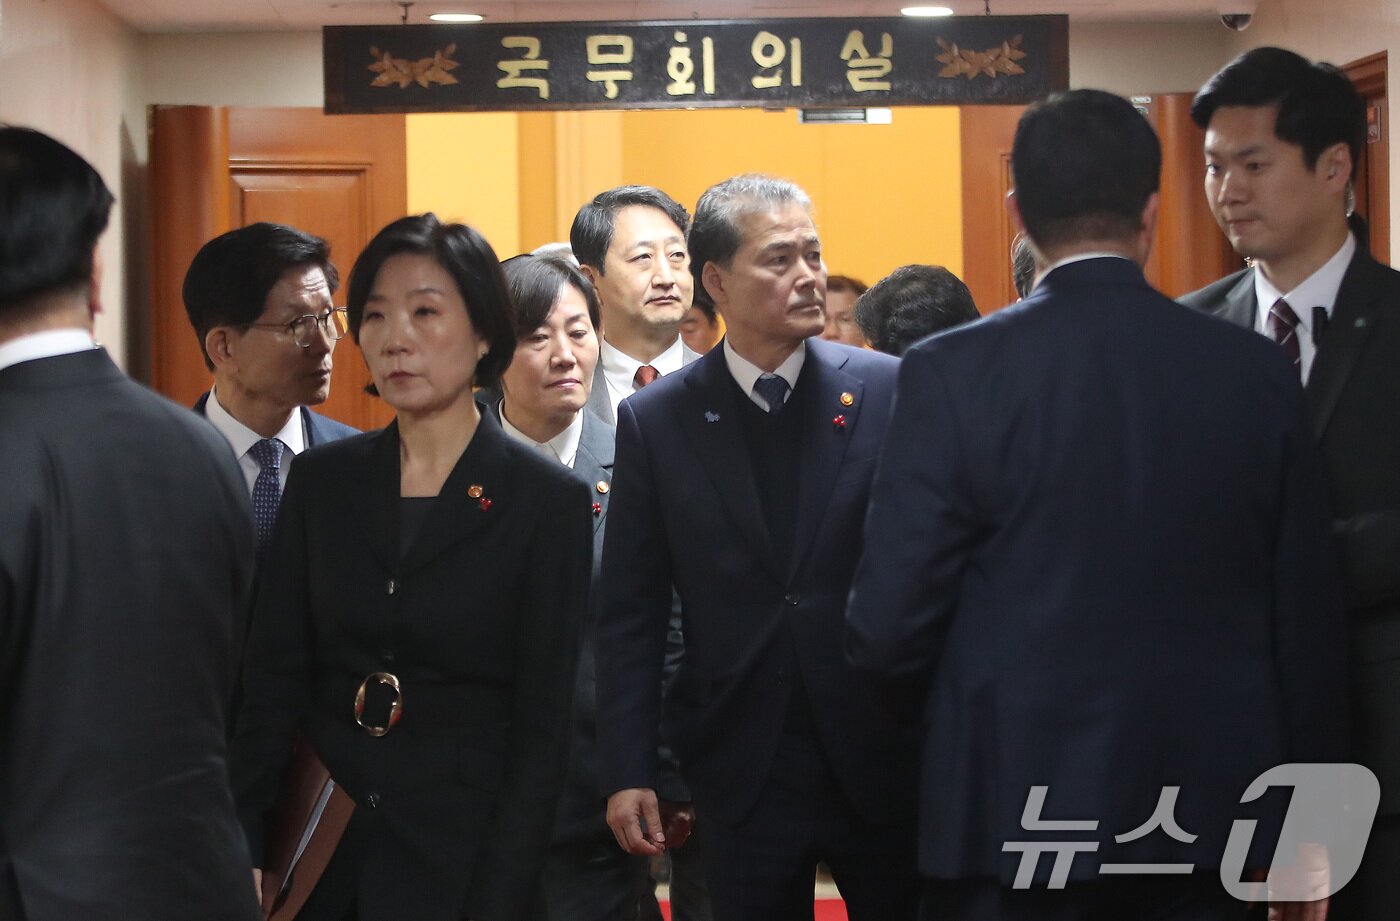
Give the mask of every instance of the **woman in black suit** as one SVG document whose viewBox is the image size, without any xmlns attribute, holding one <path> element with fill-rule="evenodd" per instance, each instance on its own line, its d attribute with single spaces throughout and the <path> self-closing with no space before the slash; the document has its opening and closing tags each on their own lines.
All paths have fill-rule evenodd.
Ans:
<svg viewBox="0 0 1400 921">
<path fill-rule="evenodd" d="M 564 768 L 578 632 L 586 606 L 591 562 L 592 496 L 566 469 L 507 438 L 496 421 L 478 413 L 471 386 L 495 384 L 516 349 L 508 297 L 495 254 L 476 231 L 426 215 L 401 219 L 381 231 L 360 256 L 350 277 L 349 320 L 378 392 L 398 413 L 388 428 L 309 451 L 297 459 L 288 480 L 268 568 L 263 572 L 245 666 L 244 697 L 232 754 L 235 789 L 256 865 L 262 865 L 265 822 L 298 729 L 358 806 L 339 848 L 300 916 L 307 921 L 406 919 L 524 921 L 534 899 Z"/>
</svg>

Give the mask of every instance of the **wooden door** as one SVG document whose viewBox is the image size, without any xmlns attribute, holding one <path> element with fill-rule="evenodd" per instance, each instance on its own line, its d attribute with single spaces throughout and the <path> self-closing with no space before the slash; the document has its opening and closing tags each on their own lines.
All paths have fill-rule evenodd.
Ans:
<svg viewBox="0 0 1400 921">
<path fill-rule="evenodd" d="M 343 307 L 350 268 L 359 252 L 379 228 L 406 212 L 405 121 L 401 115 L 327 116 L 315 108 L 259 108 L 157 107 L 152 122 L 152 185 L 156 189 L 153 348 L 154 387 L 178 401 L 190 403 L 208 386 L 209 378 L 179 297 L 179 284 L 194 252 L 211 237 L 230 229 L 261 220 L 287 224 L 327 239 L 343 281 L 334 301 Z M 393 415 L 387 406 L 363 392 L 369 378 L 358 349 L 348 337 L 337 344 L 331 398 L 317 410 L 362 430 L 382 427 Z M 190 146 L 214 152 L 199 158 L 189 156 Z"/>
<path fill-rule="evenodd" d="M 1366 220 L 1369 228 L 1369 244 L 1372 255 L 1379 261 L 1389 264 L 1390 250 L 1389 236 L 1390 212 L 1388 133 L 1386 123 L 1388 108 L 1387 52 L 1382 52 L 1348 64 L 1343 69 L 1356 86 L 1365 101 L 1367 117 L 1367 137 L 1355 170 L 1354 187 L 1356 212 Z"/>
<path fill-rule="evenodd" d="M 1024 106 L 964 106 L 960 111 L 964 267 L 963 280 L 969 287 L 979 311 L 984 315 L 1018 300 L 1011 274 L 1011 246 L 1015 231 L 1005 205 L 1006 196 L 1012 187 L 1010 154 L 1016 126 Z"/>
</svg>

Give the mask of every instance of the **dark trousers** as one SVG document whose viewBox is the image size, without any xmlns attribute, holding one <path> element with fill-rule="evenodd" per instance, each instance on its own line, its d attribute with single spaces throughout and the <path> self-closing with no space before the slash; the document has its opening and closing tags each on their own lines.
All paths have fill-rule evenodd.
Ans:
<svg viewBox="0 0 1400 921">
<path fill-rule="evenodd" d="M 1332 900 L 1328 921 L 1393 921 L 1400 918 L 1400 815 L 1377 817 L 1356 875 Z"/>
<path fill-rule="evenodd" d="M 1050 890 L 1040 886 L 1018 891 L 991 879 L 927 880 L 920 916 L 921 921 L 1257 921 L 1263 921 L 1265 908 L 1237 901 L 1224 890 L 1215 871 L 1180 877 L 1128 877 L 1069 883 L 1063 889 Z"/>
<path fill-rule="evenodd" d="M 610 831 L 604 825 L 598 835 L 585 841 L 552 847 L 547 858 L 543 879 L 547 921 L 634 921 L 639 918 L 639 905 L 643 897 L 650 898 L 648 863 L 646 858 L 627 854 L 618 845 Z"/>
<path fill-rule="evenodd" d="M 816 740 L 809 735 L 785 734 L 780 742 L 772 772 L 752 814 L 734 826 L 715 820 L 697 794 L 697 818 L 704 816 L 706 870 L 714 916 L 719 921 L 812 921 L 816 864 L 825 860 L 846 904 L 850 921 L 913 921 L 917 912 L 920 884 L 915 871 L 915 830 L 912 803 L 908 821 L 895 826 L 874 825 L 859 816 L 841 791 Z"/>
</svg>

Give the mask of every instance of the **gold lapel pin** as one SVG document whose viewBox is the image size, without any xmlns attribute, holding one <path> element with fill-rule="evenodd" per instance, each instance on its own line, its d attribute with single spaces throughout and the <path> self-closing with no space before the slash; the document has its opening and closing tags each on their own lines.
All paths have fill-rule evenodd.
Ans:
<svg viewBox="0 0 1400 921">
<path fill-rule="evenodd" d="M 596 489 L 599 494 L 607 494 L 610 490 L 610 484 L 606 481 L 599 481 L 596 485 Z"/>
<path fill-rule="evenodd" d="M 478 499 L 482 497 L 484 493 L 484 488 L 479 484 L 471 484 L 467 491 L 468 496 L 474 499 Z"/>
<path fill-rule="evenodd" d="M 849 392 L 844 392 L 840 395 L 839 399 L 842 405 L 848 407 L 854 405 L 854 395 Z"/>
</svg>

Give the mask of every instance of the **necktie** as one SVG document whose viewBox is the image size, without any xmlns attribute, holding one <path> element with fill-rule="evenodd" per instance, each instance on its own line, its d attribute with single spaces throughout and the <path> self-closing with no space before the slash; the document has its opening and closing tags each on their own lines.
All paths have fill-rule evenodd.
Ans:
<svg viewBox="0 0 1400 921">
<path fill-rule="evenodd" d="M 660 376 L 658 370 L 649 365 L 642 365 L 636 371 L 633 379 L 634 389 L 639 390 L 652 383 Z"/>
<path fill-rule="evenodd" d="M 789 389 L 787 382 L 784 378 L 774 375 L 764 375 L 755 382 L 753 389 L 768 405 L 768 411 L 769 415 L 775 415 L 783 410 L 785 403 L 785 397 Z"/>
<path fill-rule="evenodd" d="M 1271 337 L 1278 343 L 1291 363 L 1295 368 L 1300 367 L 1301 355 L 1296 329 L 1299 319 L 1291 307 L 1283 298 L 1279 298 L 1269 310 L 1268 323 Z"/>
<path fill-rule="evenodd" d="M 252 497 L 254 519 L 257 541 L 257 561 L 260 568 L 264 563 L 276 519 L 281 494 L 280 465 L 284 445 L 279 439 L 269 438 L 256 442 L 248 452 L 259 465 L 260 469 L 253 486 Z"/>
</svg>

